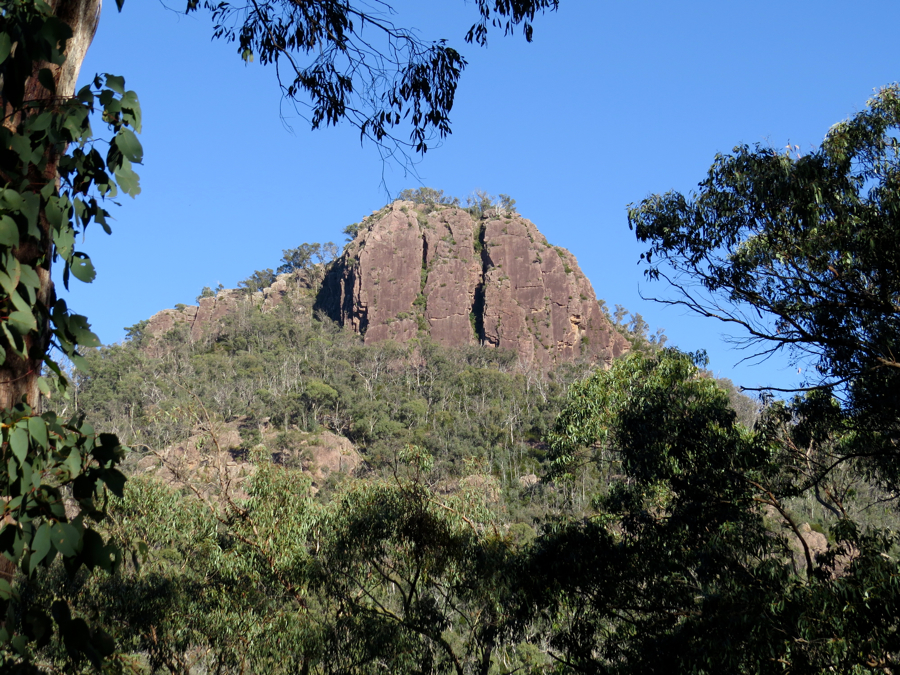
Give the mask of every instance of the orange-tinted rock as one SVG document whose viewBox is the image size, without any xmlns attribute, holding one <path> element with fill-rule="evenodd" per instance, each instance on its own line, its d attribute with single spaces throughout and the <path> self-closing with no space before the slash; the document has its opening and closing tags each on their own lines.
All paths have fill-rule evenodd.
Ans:
<svg viewBox="0 0 900 675">
<path fill-rule="evenodd" d="M 191 341 L 199 340 L 217 327 L 222 319 L 236 311 L 239 303 L 249 301 L 261 304 L 264 309 L 278 305 L 287 292 L 290 274 L 280 275 L 271 286 L 248 296 L 244 291 L 236 289 L 222 289 L 215 296 L 198 299 L 198 306 L 180 306 L 180 309 L 168 309 L 158 312 L 149 319 L 145 330 L 148 335 L 161 336 L 178 326 L 186 325 Z"/>
<path fill-rule="evenodd" d="M 223 317 L 236 311 L 241 302 L 252 302 L 267 308 L 278 305 L 294 283 L 308 289 L 321 287 L 315 306 L 347 328 L 363 335 L 366 344 L 390 339 L 403 342 L 424 334 L 443 346 L 482 345 L 515 351 L 524 363 L 545 369 L 560 361 L 583 357 L 607 363 L 628 350 L 628 343 L 612 326 L 598 303 L 591 285 L 570 252 L 550 245 L 533 223 L 517 215 L 489 209 L 485 218 L 477 218 L 459 207 L 419 205 L 399 200 L 364 219 L 357 236 L 323 277 L 317 267 L 315 285 L 300 275 L 280 275 L 271 287 L 250 295 L 238 290 L 222 290 L 214 297 L 201 299 L 198 306 L 159 312 L 150 319 L 146 332 L 160 336 L 179 324 L 186 324 L 193 341 L 213 333 Z"/>
<path fill-rule="evenodd" d="M 494 215 L 486 220 L 476 220 L 467 211 L 454 207 L 431 207 L 398 201 L 364 220 L 359 233 L 327 276 L 320 303 L 336 320 L 364 335 L 367 343 L 390 339 L 405 341 L 423 332 L 442 345 L 454 346 L 479 343 L 515 351 L 524 362 L 543 367 L 582 356 L 607 362 L 627 351 L 627 342 L 611 327 L 597 301 L 592 288 L 570 252 L 551 246 L 532 223 L 518 216 Z"/>
</svg>

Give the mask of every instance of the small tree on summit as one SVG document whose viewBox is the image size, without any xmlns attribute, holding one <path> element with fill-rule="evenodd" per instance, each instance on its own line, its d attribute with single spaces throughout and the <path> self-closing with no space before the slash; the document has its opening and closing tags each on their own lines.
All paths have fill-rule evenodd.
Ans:
<svg viewBox="0 0 900 675">
<path fill-rule="evenodd" d="M 411 201 L 417 204 L 432 205 L 442 205 L 459 206 L 460 202 L 458 198 L 444 195 L 445 191 L 427 187 L 412 189 L 405 189 L 399 194 L 398 199 L 404 201 Z"/>
<path fill-rule="evenodd" d="M 309 270 L 316 265 L 327 264 L 336 258 L 338 253 L 338 247 L 331 241 L 323 243 L 305 243 L 293 249 L 283 250 L 282 264 L 277 269 L 277 274 L 282 274 Z"/>
</svg>

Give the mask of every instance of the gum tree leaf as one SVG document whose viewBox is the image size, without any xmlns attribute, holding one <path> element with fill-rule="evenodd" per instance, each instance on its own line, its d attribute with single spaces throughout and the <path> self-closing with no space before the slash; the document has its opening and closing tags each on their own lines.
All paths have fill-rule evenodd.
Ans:
<svg viewBox="0 0 900 675">
<path fill-rule="evenodd" d="M 26 427 L 18 425 L 9 433 L 9 445 L 20 464 L 24 464 L 27 456 L 29 445 L 29 435 Z"/>
<path fill-rule="evenodd" d="M 105 75 L 106 79 L 105 83 L 108 88 L 121 95 L 125 95 L 125 82 L 124 77 L 108 74 Z"/>
<path fill-rule="evenodd" d="M 40 417 L 28 417 L 28 430 L 32 439 L 40 445 L 43 449 L 47 449 L 49 445 L 46 422 Z"/>
<path fill-rule="evenodd" d="M 82 282 L 91 283 L 96 277 L 96 272 L 90 259 L 86 254 L 75 252 L 70 262 L 70 268 L 73 275 Z"/>
<path fill-rule="evenodd" d="M 0 244 L 12 247 L 19 246 L 19 232 L 18 227 L 13 219 L 6 215 L 0 216 Z"/>
<path fill-rule="evenodd" d="M 45 522 L 39 528 L 32 542 L 31 547 L 32 551 L 30 556 L 28 573 L 30 577 L 38 565 L 49 553 L 51 546 L 51 527 Z"/>
<path fill-rule="evenodd" d="M 81 543 L 81 538 L 77 529 L 73 526 L 67 523 L 57 522 L 50 529 L 51 539 L 54 546 L 63 556 L 68 557 L 76 555 Z"/>
<path fill-rule="evenodd" d="M 11 50 L 12 46 L 12 42 L 9 34 L 5 33 L 0 33 L 0 65 L 9 57 Z"/>
<path fill-rule="evenodd" d="M 115 138 L 115 142 L 122 155 L 131 162 L 141 164 L 143 157 L 143 150 L 140 142 L 134 132 L 126 128 L 122 128 Z"/>
<path fill-rule="evenodd" d="M 13 328 L 21 335 L 25 335 L 31 331 L 36 330 L 37 324 L 34 316 L 31 312 L 15 311 L 9 314 L 7 323 L 12 325 Z"/>
<path fill-rule="evenodd" d="M 130 163 L 127 159 L 123 158 L 123 164 L 115 172 L 116 180 L 120 189 L 132 197 L 139 195 L 141 191 L 140 183 L 138 174 L 133 171 L 130 167 Z"/>
</svg>

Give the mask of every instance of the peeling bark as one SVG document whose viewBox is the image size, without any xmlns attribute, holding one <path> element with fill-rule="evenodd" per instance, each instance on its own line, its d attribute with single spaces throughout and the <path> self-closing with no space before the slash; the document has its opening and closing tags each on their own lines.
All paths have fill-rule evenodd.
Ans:
<svg viewBox="0 0 900 675">
<path fill-rule="evenodd" d="M 51 0 L 47 2 L 58 18 L 70 25 L 73 35 L 66 43 L 66 61 L 61 67 L 44 62 L 36 62 L 25 88 L 25 101 L 45 101 L 50 105 L 56 100 L 72 97 L 84 58 L 96 32 L 103 0 Z M 28 357 L 24 359 L 14 355 L 8 349 L 6 362 L 0 368 L 0 407 L 9 408 L 24 400 L 35 409 L 39 409 L 40 399 L 38 381 L 50 336 L 50 327 L 46 317 L 37 332 L 29 336 L 26 342 Z M 50 308 L 56 299 L 51 274 L 52 238 L 49 223 L 42 212 L 39 221 L 41 242 L 28 241 L 15 250 L 15 256 L 22 263 L 36 269 L 41 283 L 38 293 L 38 301 L 46 308 Z M 33 186 L 57 180 L 58 155 L 47 158 L 44 173 L 30 176 Z M 14 114 L 4 100 L 5 116 L 4 125 L 11 129 L 17 128 L 24 120 L 24 111 Z M 53 75 L 56 91 L 55 97 L 38 82 L 38 71 L 47 67 Z"/>
</svg>

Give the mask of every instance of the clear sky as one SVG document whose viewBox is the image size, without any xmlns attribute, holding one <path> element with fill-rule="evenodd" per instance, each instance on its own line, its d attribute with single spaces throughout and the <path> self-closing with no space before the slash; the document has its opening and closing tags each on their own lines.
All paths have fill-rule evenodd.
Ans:
<svg viewBox="0 0 900 675">
<path fill-rule="evenodd" d="M 889 1 L 792 0 L 741 2 L 560 0 L 560 11 L 536 19 L 533 43 L 494 32 L 486 49 L 464 44 L 463 34 L 476 17 L 476 6 L 463 0 L 397 0 L 395 24 L 418 29 L 425 40 L 445 38 L 468 59 L 452 114 L 453 134 L 417 163 L 418 179 L 382 162 L 374 146 L 362 144 L 350 125 L 312 132 L 291 107 L 283 105 L 272 68 L 242 63 L 233 45 L 211 40 L 212 24 L 207 14 L 181 15 L 156 0 L 127 0 L 122 14 L 107 0 L 96 38 L 81 73 L 85 82 L 99 71 L 122 75 L 140 97 L 144 114 L 142 195 L 113 208 L 113 236 L 93 228 L 81 248 L 92 257 L 99 276 L 90 286 L 74 280 L 67 300 L 75 311 L 86 314 L 104 343 L 121 341 L 127 327 L 177 303 L 193 304 L 203 286 L 233 287 L 257 269 L 277 267 L 282 250 L 306 242 L 343 241 L 342 229 L 385 204 L 402 189 L 424 184 L 463 198 L 474 189 L 514 196 L 520 213 L 534 222 L 551 243 L 572 250 L 600 298 L 642 314 L 654 329 L 663 326 L 671 343 L 687 350 L 707 348 L 714 371 L 747 386 L 797 382 L 797 368 L 770 362 L 759 368 L 734 367 L 743 356 L 721 341 L 724 327 L 642 299 L 641 295 L 666 295 L 664 286 L 645 282 L 638 261 L 641 250 L 627 226 L 626 206 L 656 192 L 691 190 L 702 180 L 716 153 L 742 143 L 815 148 L 831 125 L 861 110 L 876 89 L 898 79 L 900 3 Z M 185 0 L 166 0 L 171 8 L 182 9 Z"/>
</svg>

